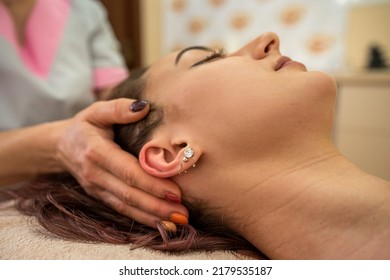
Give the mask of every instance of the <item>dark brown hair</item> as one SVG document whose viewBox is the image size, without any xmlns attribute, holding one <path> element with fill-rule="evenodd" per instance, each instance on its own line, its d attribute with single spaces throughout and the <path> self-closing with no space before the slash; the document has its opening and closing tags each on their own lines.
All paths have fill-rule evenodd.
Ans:
<svg viewBox="0 0 390 280">
<path fill-rule="evenodd" d="M 184 202 L 190 213 L 190 225 L 179 225 L 176 233 L 166 231 L 160 222 L 156 222 L 157 230 L 141 224 L 127 217 L 121 215 L 85 193 L 83 189 L 70 174 L 57 174 L 40 178 L 29 185 L 12 193 L 16 199 L 18 209 L 23 213 L 36 217 L 40 224 L 50 232 L 67 239 L 81 241 L 104 242 L 118 244 L 130 244 L 134 247 L 145 247 L 170 252 L 185 252 L 197 250 L 213 251 L 218 250 L 227 250 L 240 253 L 255 258 L 265 258 L 265 256 L 246 240 L 224 226 L 221 217 L 217 217 L 209 207 L 201 202 Z M 151 103 L 150 113 L 144 118 L 136 123 L 114 126 L 115 141 L 125 150 L 137 157 L 142 146 L 149 138 L 151 133 L 163 120 L 163 109 Z M 143 75 L 145 69 L 133 71 L 131 77 L 118 86 L 113 92 L 111 98 L 125 98 L 142 99 L 147 79 Z"/>
</svg>

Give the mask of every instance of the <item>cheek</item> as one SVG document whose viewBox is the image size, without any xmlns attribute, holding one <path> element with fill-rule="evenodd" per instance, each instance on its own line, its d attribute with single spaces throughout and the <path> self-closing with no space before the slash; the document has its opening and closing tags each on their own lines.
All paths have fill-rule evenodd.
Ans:
<svg viewBox="0 0 390 280">
<path fill-rule="evenodd" d="M 315 117 L 321 119 L 321 117 L 326 115 L 329 111 L 333 111 L 335 103 L 337 88 L 336 84 L 334 79 L 327 75 L 323 73 L 317 72 L 311 72 L 309 78 L 304 81 L 304 85 L 302 87 L 302 93 L 301 102 L 303 107 Z"/>
<path fill-rule="evenodd" d="M 329 77 L 319 73 L 309 74 L 305 72 L 303 76 L 295 75 L 293 79 L 280 76 L 263 76 L 247 75 L 237 76 L 232 80 L 208 76 L 200 77 L 185 82 L 182 87 L 178 86 L 172 113 L 179 117 L 184 124 L 204 137 L 204 141 L 214 141 L 230 149 L 240 146 L 244 142 L 248 145 L 263 145 L 291 138 L 292 135 L 300 135 L 310 133 L 316 133 L 320 130 L 327 131 L 332 127 L 335 93 L 335 83 Z"/>
<path fill-rule="evenodd" d="M 270 83 L 267 79 L 252 75 L 243 75 L 239 77 L 236 72 L 235 79 L 225 78 L 233 75 L 221 76 L 213 76 L 211 75 L 198 77 L 181 83 L 186 86 L 178 86 L 175 101 L 175 108 L 182 108 L 176 111 L 176 115 L 180 114 L 182 119 L 189 123 L 198 129 L 202 129 L 208 134 L 216 134 L 219 138 L 224 137 L 228 137 L 232 138 L 232 135 L 240 135 L 244 137 L 250 138 L 254 130 L 258 130 L 262 125 L 271 123 L 280 110 L 277 106 L 281 106 L 279 94 L 275 88 L 275 83 Z"/>
<path fill-rule="evenodd" d="M 182 111 L 186 112 L 190 115 L 195 115 L 200 117 L 214 111 L 223 109 L 221 107 L 225 103 L 226 97 L 231 98 L 230 92 L 226 88 L 226 84 L 224 84 L 220 81 L 217 81 L 211 77 L 202 75 L 203 76 L 195 77 L 190 79 L 184 80 L 178 84 L 173 90 L 175 93 L 174 98 L 169 101 L 170 103 L 174 103 L 176 108 L 181 108 Z M 225 111 L 230 109 L 228 107 L 224 106 L 223 110 Z"/>
<path fill-rule="evenodd" d="M 328 135 L 331 130 L 333 125 L 336 91 L 336 85 L 333 79 L 322 73 L 310 73 L 304 77 L 306 78 L 292 84 L 288 94 L 292 96 L 286 98 L 284 105 L 279 108 L 280 116 L 279 122 L 282 127 L 289 131 L 293 131 L 298 134 L 301 133 L 321 133 L 326 132 Z"/>
</svg>

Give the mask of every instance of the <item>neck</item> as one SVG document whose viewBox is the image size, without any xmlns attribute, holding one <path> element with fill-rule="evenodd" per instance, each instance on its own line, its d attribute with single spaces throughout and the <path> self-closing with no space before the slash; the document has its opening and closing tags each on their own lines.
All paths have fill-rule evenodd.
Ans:
<svg viewBox="0 0 390 280">
<path fill-rule="evenodd" d="M 225 217 L 231 217 L 229 226 L 237 231 L 271 259 L 377 259 L 390 258 L 390 184 L 383 180 L 367 174 L 361 171 L 335 151 L 335 150 L 307 157 L 299 162 L 287 162 L 278 168 L 269 164 L 257 163 L 256 168 L 237 166 L 235 171 L 231 170 L 229 178 L 223 182 L 222 191 L 216 192 L 215 201 L 220 201 Z M 215 188 L 217 182 L 211 182 Z"/>
</svg>

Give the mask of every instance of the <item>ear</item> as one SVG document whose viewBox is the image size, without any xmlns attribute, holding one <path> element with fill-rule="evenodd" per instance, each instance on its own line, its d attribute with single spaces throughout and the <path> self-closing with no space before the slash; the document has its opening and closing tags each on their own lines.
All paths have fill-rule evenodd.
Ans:
<svg viewBox="0 0 390 280">
<path fill-rule="evenodd" d="M 172 177 L 184 172 L 195 164 L 201 155 L 200 150 L 190 146 L 186 143 L 182 144 L 169 144 L 161 145 L 161 143 L 150 141 L 143 146 L 139 155 L 139 160 L 140 164 L 145 171 L 150 174 L 157 177 L 164 178 Z M 193 155 L 189 157 L 191 153 L 189 149 L 191 149 Z"/>
</svg>

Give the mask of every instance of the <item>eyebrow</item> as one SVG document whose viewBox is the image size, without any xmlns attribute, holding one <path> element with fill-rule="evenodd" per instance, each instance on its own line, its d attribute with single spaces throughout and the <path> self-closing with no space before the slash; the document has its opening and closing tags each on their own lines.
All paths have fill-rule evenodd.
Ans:
<svg viewBox="0 0 390 280">
<path fill-rule="evenodd" d="M 197 50 L 212 51 L 212 49 L 204 46 L 190 46 L 192 47 L 188 47 L 180 51 L 176 57 L 175 61 L 175 65 L 177 65 L 179 62 L 184 53 L 186 53 L 188 51 L 193 50 Z"/>
</svg>

